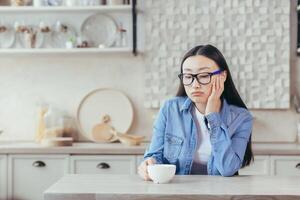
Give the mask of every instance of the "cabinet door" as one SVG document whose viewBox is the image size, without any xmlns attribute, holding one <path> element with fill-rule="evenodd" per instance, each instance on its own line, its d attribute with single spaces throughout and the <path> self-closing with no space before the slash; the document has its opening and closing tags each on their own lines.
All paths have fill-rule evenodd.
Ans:
<svg viewBox="0 0 300 200">
<path fill-rule="evenodd" d="M 27 200 L 43 200 L 43 192 L 50 186 L 65 174 L 68 173 L 69 165 L 68 155 L 8 155 L 8 195 L 9 199 Z"/>
<path fill-rule="evenodd" d="M 136 160 L 135 156 L 120 156 L 108 155 L 105 155 L 101 156 L 71 156 L 71 173 L 80 174 L 135 174 L 136 172 Z"/>
<path fill-rule="evenodd" d="M 271 156 L 271 164 L 272 174 L 275 175 L 287 175 L 296 176 L 300 176 L 300 156 Z"/>
<path fill-rule="evenodd" d="M 7 199 L 7 156 L 5 155 L 0 155 L 0 200 L 4 200 Z"/>
<path fill-rule="evenodd" d="M 242 175 L 270 175 L 270 160 L 269 156 L 255 156 L 254 158 L 254 162 L 253 162 L 248 166 L 244 168 L 239 170 L 239 174 Z"/>
</svg>

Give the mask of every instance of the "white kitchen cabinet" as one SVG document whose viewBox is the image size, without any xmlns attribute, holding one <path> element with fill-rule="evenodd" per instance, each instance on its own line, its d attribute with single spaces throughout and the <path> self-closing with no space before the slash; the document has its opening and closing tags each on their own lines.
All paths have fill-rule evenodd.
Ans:
<svg viewBox="0 0 300 200">
<path fill-rule="evenodd" d="M 135 174 L 136 172 L 136 156 L 132 155 L 126 155 L 116 156 L 111 155 L 91 156 L 80 155 L 76 156 L 71 156 L 71 173 L 80 174 Z"/>
<path fill-rule="evenodd" d="M 7 199 L 7 156 L 5 155 L 0 155 L 0 200 L 4 200 Z"/>
<path fill-rule="evenodd" d="M 274 175 L 287 175 L 296 176 L 300 176 L 300 156 L 271 156 L 271 174 Z"/>
<path fill-rule="evenodd" d="M 248 166 L 244 168 L 239 170 L 239 174 L 242 175 L 270 175 L 270 157 L 268 156 L 255 156 L 254 158 L 254 162 L 253 162 Z"/>
<path fill-rule="evenodd" d="M 69 160 L 68 155 L 8 155 L 8 199 L 29 200 L 43 200 L 43 193 L 46 189 L 60 178 L 69 171 Z"/>
</svg>

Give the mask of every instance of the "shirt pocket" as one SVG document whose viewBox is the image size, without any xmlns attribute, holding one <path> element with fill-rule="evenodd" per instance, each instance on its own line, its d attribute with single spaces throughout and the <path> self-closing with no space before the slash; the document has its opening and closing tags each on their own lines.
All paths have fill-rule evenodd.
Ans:
<svg viewBox="0 0 300 200">
<path fill-rule="evenodd" d="M 179 156 L 182 149 L 183 143 L 183 139 L 177 136 L 167 133 L 166 134 L 166 138 L 164 146 L 164 155 L 166 159 L 170 162 L 173 162 L 177 160 Z"/>
</svg>

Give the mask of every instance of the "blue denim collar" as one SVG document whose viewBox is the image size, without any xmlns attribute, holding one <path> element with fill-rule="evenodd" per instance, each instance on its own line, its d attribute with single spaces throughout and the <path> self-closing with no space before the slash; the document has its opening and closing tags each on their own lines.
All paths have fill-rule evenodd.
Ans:
<svg viewBox="0 0 300 200">
<path fill-rule="evenodd" d="M 180 111 L 189 110 L 190 110 L 192 105 L 193 105 L 193 103 L 190 98 L 186 96 L 185 98 L 186 98 L 180 109 Z M 226 118 L 226 114 L 228 111 L 228 104 L 226 100 L 224 99 L 223 98 L 222 107 L 220 111 L 220 114 L 221 118 Z"/>
</svg>

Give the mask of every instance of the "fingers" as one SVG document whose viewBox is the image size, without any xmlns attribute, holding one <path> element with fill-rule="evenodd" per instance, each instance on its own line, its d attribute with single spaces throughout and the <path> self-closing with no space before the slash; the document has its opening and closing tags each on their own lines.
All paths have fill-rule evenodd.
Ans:
<svg viewBox="0 0 300 200">
<path fill-rule="evenodd" d="M 148 165 L 152 165 L 155 164 L 155 160 L 153 158 L 149 158 L 151 159 L 146 160 Z"/>
<path fill-rule="evenodd" d="M 213 79 L 212 89 L 212 93 L 215 93 L 216 89 L 216 79 Z"/>
<path fill-rule="evenodd" d="M 138 168 L 138 173 L 143 180 L 150 180 L 149 176 L 148 175 L 146 162 L 144 162 L 146 161 L 142 162 Z"/>
<path fill-rule="evenodd" d="M 220 85 L 220 89 L 222 93 L 224 89 L 224 87 L 225 77 L 223 76 L 221 76 Z"/>
<path fill-rule="evenodd" d="M 148 174 L 148 170 L 147 167 L 148 165 L 152 165 L 156 163 L 155 159 L 151 158 L 148 159 L 142 162 L 138 168 L 138 173 L 140 176 L 142 178 L 147 181 L 151 180 Z"/>
<path fill-rule="evenodd" d="M 216 90 L 219 91 L 220 87 L 220 76 L 217 76 L 216 79 Z"/>
</svg>

